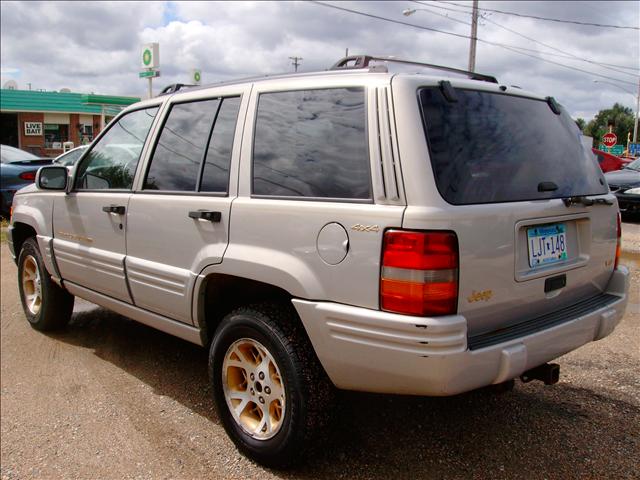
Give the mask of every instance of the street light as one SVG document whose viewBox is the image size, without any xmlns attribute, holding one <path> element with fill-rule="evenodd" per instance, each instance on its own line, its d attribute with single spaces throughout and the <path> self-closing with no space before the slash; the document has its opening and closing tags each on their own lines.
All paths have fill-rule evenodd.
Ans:
<svg viewBox="0 0 640 480">
<path fill-rule="evenodd" d="M 637 142 L 637 137 L 639 120 L 640 102 L 640 80 L 639 78 L 638 87 L 638 94 L 634 95 L 632 92 L 621 86 L 614 83 L 600 80 L 593 80 L 594 83 L 605 83 L 617 87 L 633 96 L 636 101 L 636 112 L 635 117 L 633 139 L 633 143 L 636 144 Z"/>
<path fill-rule="evenodd" d="M 471 73 L 475 71 L 475 62 L 476 54 L 477 34 L 478 12 L 478 0 L 473 0 L 473 6 L 471 28 L 469 59 L 468 69 Z M 420 10 L 430 12 L 429 10 L 420 8 L 412 9 L 408 8 L 402 11 L 404 16 L 409 16 L 415 13 Z"/>
</svg>

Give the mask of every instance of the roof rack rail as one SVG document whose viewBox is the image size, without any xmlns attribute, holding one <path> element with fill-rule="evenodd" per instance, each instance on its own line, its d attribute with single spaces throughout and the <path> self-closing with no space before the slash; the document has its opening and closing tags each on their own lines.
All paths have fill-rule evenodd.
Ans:
<svg viewBox="0 0 640 480">
<path fill-rule="evenodd" d="M 174 93 L 185 87 L 194 87 L 198 85 L 188 84 L 176 83 L 167 86 L 162 90 L 158 96 L 170 94 Z"/>
<path fill-rule="evenodd" d="M 368 68 L 371 61 L 382 61 L 413 65 L 435 69 L 460 74 L 465 75 L 471 79 L 493 83 L 498 83 L 497 79 L 493 76 L 481 74 L 474 72 L 438 65 L 399 59 L 394 57 L 362 55 L 346 56 L 341 59 L 332 66 L 329 70 L 334 70 L 363 69 Z M 354 62 L 350 65 L 348 64 Z"/>
</svg>

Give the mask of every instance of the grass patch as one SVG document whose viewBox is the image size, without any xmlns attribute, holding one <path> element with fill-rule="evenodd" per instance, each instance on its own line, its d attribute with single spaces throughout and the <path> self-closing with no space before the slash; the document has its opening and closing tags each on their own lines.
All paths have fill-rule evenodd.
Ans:
<svg viewBox="0 0 640 480">
<path fill-rule="evenodd" d="M 3 218 L 0 221 L 0 242 L 4 243 L 7 239 L 6 233 L 6 229 L 9 225 L 7 220 Z"/>
</svg>

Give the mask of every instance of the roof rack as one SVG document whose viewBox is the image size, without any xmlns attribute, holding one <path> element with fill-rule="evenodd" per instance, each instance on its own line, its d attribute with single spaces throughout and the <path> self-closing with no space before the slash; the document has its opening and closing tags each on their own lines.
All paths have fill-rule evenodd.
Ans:
<svg viewBox="0 0 640 480">
<path fill-rule="evenodd" d="M 472 80 L 486 81 L 492 83 L 498 83 L 497 79 L 493 76 L 481 74 L 473 72 L 454 68 L 426 63 L 411 61 L 385 56 L 380 57 L 365 55 L 357 55 L 353 56 L 348 56 L 341 59 L 330 68 L 330 70 L 364 69 L 369 67 L 370 61 L 380 61 L 391 62 L 424 67 L 465 75 Z M 353 62 L 350 66 L 349 62 Z"/>
<path fill-rule="evenodd" d="M 188 84 L 177 83 L 169 85 L 162 90 L 158 96 L 170 94 L 174 93 L 185 87 L 194 87 L 198 85 Z"/>
</svg>

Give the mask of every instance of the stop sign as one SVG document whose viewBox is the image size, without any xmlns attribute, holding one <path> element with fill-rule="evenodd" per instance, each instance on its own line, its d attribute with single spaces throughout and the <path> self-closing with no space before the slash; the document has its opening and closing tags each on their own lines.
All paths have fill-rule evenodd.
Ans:
<svg viewBox="0 0 640 480">
<path fill-rule="evenodd" d="M 603 143 L 605 146 L 610 148 L 616 145 L 617 141 L 617 137 L 615 133 L 608 133 L 604 135 L 602 139 Z"/>
</svg>

